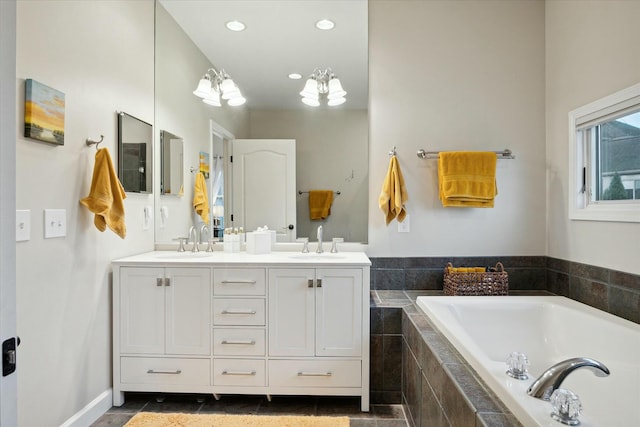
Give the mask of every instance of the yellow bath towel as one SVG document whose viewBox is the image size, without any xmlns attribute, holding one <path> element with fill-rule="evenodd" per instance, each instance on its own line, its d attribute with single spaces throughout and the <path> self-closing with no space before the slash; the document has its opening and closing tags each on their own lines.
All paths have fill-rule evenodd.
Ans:
<svg viewBox="0 0 640 427">
<path fill-rule="evenodd" d="M 438 168 L 439 186 L 439 196 L 444 207 L 478 207 L 489 208 L 494 206 L 494 199 L 497 194 L 497 190 L 495 174 L 497 157 L 494 152 L 440 152 Z"/>
<path fill-rule="evenodd" d="M 124 239 L 126 235 L 125 215 L 123 201 L 126 197 L 125 191 L 116 174 L 108 149 L 102 148 L 97 151 L 95 157 L 95 162 L 89 195 L 79 201 L 94 214 L 94 223 L 97 229 L 102 232 L 108 227 L 121 238 Z"/>
<path fill-rule="evenodd" d="M 333 190 L 311 190 L 309 193 L 309 202 L 310 220 L 317 220 L 326 219 L 331 213 L 331 209 L 333 198 Z"/>
<path fill-rule="evenodd" d="M 387 226 L 394 218 L 401 222 L 406 218 L 405 204 L 408 200 L 408 195 L 406 190 L 403 176 L 396 156 L 392 156 L 379 198 L 379 206 L 385 215 L 385 219 Z"/>
<path fill-rule="evenodd" d="M 195 179 L 194 190 L 193 202 L 193 206 L 196 212 L 202 219 L 205 224 L 209 224 L 209 205 L 207 193 L 206 182 L 203 173 L 198 172 Z"/>
</svg>

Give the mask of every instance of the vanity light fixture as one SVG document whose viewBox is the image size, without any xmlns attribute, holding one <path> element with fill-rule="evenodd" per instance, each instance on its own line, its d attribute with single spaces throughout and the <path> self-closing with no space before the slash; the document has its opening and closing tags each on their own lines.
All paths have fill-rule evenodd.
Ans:
<svg viewBox="0 0 640 427">
<path fill-rule="evenodd" d="M 209 105 L 218 107 L 222 105 L 221 98 L 227 101 L 227 104 L 231 106 L 239 106 L 244 104 L 246 100 L 242 95 L 238 87 L 224 70 L 219 71 L 210 67 L 202 78 L 193 94 L 201 98 L 203 102 Z"/>
<path fill-rule="evenodd" d="M 319 106 L 321 99 L 327 99 L 327 106 L 335 106 L 343 104 L 346 100 L 345 96 L 347 92 L 343 89 L 339 79 L 330 68 L 323 70 L 316 68 L 307 80 L 303 89 L 300 93 L 303 103 L 310 106 L 315 107 Z"/>
</svg>

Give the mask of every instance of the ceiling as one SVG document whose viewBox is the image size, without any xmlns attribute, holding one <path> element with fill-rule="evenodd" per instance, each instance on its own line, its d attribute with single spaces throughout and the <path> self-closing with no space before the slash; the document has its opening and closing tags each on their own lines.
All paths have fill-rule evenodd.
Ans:
<svg viewBox="0 0 640 427">
<path fill-rule="evenodd" d="M 331 68 L 338 77 L 347 93 L 347 102 L 337 107 L 322 106 L 317 108 L 367 109 L 368 95 L 368 18 L 367 0 L 158 0 L 216 68 L 225 70 L 237 84 L 247 101 L 246 106 L 253 109 L 285 109 L 312 108 L 301 103 L 299 94 L 307 78 L 315 68 Z M 246 30 L 239 32 L 227 30 L 225 23 L 232 20 L 238 20 L 246 24 Z M 314 27 L 319 19 L 329 19 L 335 22 L 335 29 L 322 31 Z M 299 73 L 304 77 L 300 80 L 292 80 L 287 77 L 291 73 Z M 193 77 L 193 88 L 197 85 L 200 76 Z"/>
</svg>

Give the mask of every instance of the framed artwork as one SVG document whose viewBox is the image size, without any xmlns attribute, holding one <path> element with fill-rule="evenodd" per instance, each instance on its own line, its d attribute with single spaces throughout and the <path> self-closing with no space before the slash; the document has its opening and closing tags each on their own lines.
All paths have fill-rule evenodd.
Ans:
<svg viewBox="0 0 640 427">
<path fill-rule="evenodd" d="M 199 170 L 204 176 L 207 180 L 209 177 L 209 154 L 205 152 L 199 152 Z"/>
<path fill-rule="evenodd" d="M 24 136 L 33 139 L 59 145 L 64 145 L 64 127 L 65 97 L 64 93 L 52 88 L 32 79 L 26 79 L 25 84 L 25 93 Z"/>
</svg>

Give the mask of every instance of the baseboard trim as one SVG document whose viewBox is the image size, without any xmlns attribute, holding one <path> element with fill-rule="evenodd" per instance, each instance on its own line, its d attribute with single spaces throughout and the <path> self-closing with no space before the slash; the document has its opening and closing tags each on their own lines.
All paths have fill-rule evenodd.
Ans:
<svg viewBox="0 0 640 427">
<path fill-rule="evenodd" d="M 63 423 L 60 427 L 85 427 L 93 423 L 112 407 L 112 389 L 108 389 L 103 392 L 83 408 Z"/>
</svg>

